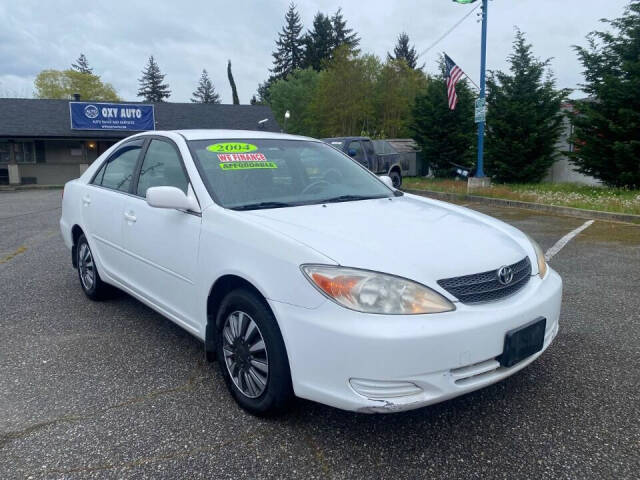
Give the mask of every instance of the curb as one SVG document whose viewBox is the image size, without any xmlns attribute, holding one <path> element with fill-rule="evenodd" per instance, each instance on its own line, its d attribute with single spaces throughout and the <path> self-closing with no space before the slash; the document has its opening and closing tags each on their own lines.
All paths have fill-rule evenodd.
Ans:
<svg viewBox="0 0 640 480">
<path fill-rule="evenodd" d="M 63 189 L 65 185 L 17 185 L 13 186 L 0 186 L 0 192 L 12 192 L 24 190 L 50 190 Z"/>
<path fill-rule="evenodd" d="M 471 202 L 495 206 L 517 208 L 532 210 L 563 216 L 567 216 L 590 219 L 640 224 L 640 215 L 618 213 L 589 210 L 569 207 L 550 205 L 528 202 L 495 198 L 464 194 L 441 192 L 426 190 L 406 189 L 405 192 L 413 194 L 446 201 L 454 200 Z"/>
</svg>

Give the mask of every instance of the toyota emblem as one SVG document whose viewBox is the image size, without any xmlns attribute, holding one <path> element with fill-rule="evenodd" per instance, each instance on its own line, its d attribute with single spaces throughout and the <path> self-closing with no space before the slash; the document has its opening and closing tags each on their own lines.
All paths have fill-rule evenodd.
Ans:
<svg viewBox="0 0 640 480">
<path fill-rule="evenodd" d="M 498 270 L 497 275 L 499 282 L 503 285 L 507 285 L 511 283 L 513 279 L 513 271 L 511 267 L 507 266 L 503 266 Z"/>
</svg>

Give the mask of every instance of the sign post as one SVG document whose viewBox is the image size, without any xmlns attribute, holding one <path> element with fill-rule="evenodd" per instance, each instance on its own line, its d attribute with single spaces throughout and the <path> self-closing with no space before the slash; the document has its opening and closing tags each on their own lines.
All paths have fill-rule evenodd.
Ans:
<svg viewBox="0 0 640 480">
<path fill-rule="evenodd" d="M 477 158 L 476 172 L 473 178 L 469 177 L 468 191 L 480 187 L 485 187 L 490 185 L 490 178 L 484 177 L 483 153 L 484 155 L 484 135 L 486 115 L 486 58 L 487 34 L 488 0 L 482 0 L 482 23 L 481 46 L 480 96 L 475 103 L 475 121 L 478 125 L 477 144 L 478 151 Z M 465 4 L 475 3 L 478 0 L 452 0 L 456 3 Z"/>
<path fill-rule="evenodd" d="M 481 61 L 480 84 L 480 97 L 478 100 L 482 101 L 483 111 L 485 104 L 486 76 L 486 54 L 487 30 L 488 0 L 482 0 L 482 27 L 481 50 Z M 484 118 L 479 122 L 476 114 L 476 122 L 478 122 L 478 151 L 476 175 L 479 178 L 484 177 L 483 164 L 484 136 L 485 123 Z"/>
</svg>

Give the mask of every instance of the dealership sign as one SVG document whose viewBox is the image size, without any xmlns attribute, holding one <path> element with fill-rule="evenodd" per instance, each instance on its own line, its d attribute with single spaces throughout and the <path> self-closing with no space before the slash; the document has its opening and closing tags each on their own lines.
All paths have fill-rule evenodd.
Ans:
<svg viewBox="0 0 640 480">
<path fill-rule="evenodd" d="M 142 131 L 155 129 L 154 105 L 111 103 L 83 102 L 69 102 L 70 109 L 71 129 L 78 130 L 119 130 Z"/>
</svg>

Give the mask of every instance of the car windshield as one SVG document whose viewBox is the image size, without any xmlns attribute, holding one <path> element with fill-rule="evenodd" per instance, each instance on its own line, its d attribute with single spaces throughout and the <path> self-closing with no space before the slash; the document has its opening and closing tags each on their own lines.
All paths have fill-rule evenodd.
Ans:
<svg viewBox="0 0 640 480">
<path fill-rule="evenodd" d="M 223 207 L 241 210 L 284 207 L 332 202 L 353 201 L 394 196 L 394 192 L 372 174 L 361 167 L 350 158 L 325 143 L 301 140 L 257 139 L 214 139 L 188 142 L 200 173 L 214 199 Z"/>
</svg>

